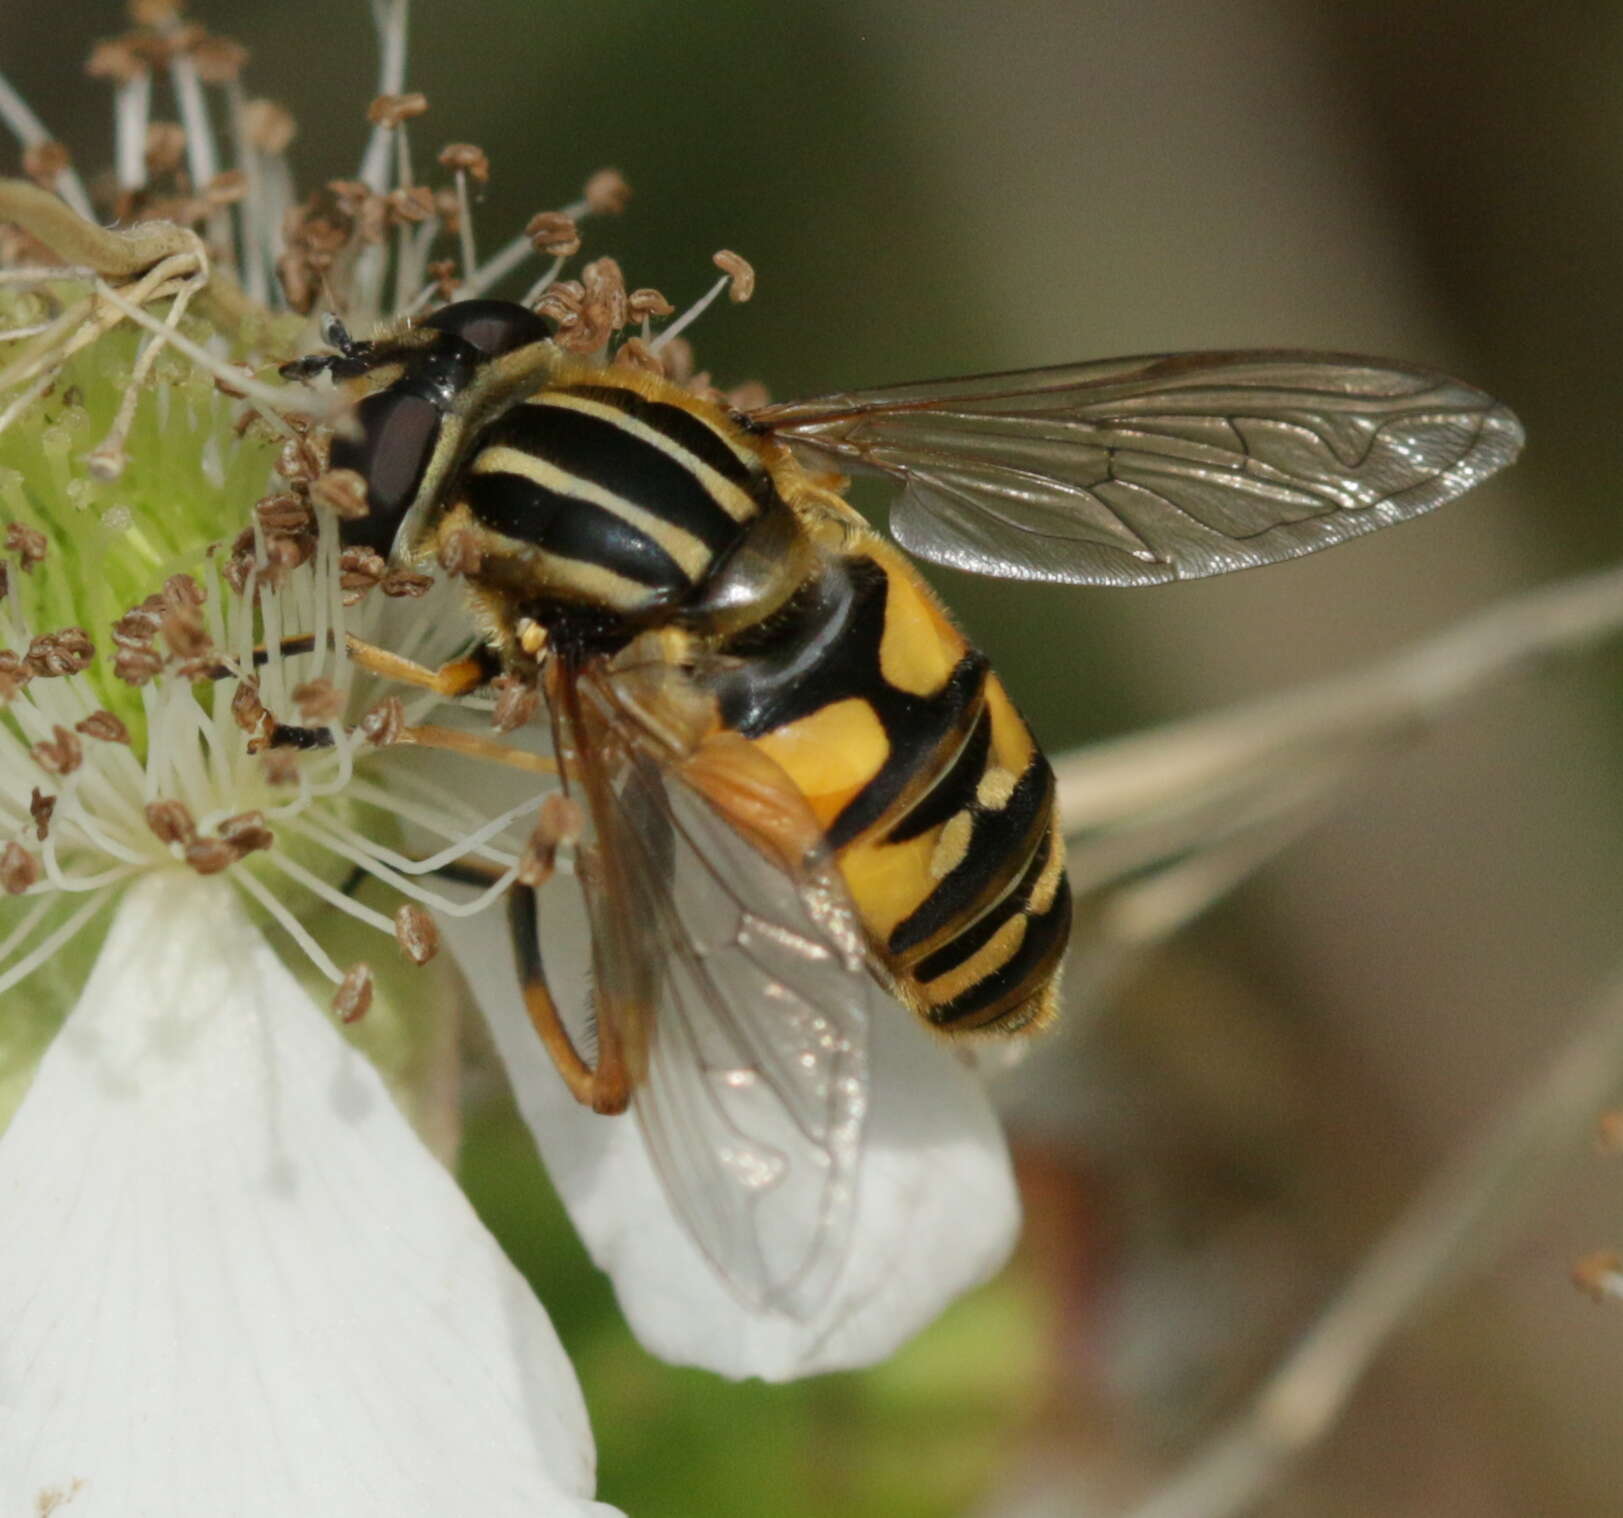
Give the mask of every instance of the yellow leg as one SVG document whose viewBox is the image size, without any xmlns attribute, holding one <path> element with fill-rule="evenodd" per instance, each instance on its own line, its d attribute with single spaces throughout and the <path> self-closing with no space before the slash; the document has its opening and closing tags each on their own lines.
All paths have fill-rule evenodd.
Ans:
<svg viewBox="0 0 1623 1518">
<path fill-rule="evenodd" d="M 391 680 L 432 691 L 449 699 L 468 694 L 487 683 L 496 671 L 488 660 L 476 654 L 453 660 L 435 670 L 348 634 L 344 640 L 351 660 L 365 670 Z"/>
<path fill-rule="evenodd" d="M 556 760 L 548 756 L 535 755 L 495 739 L 478 734 L 431 724 L 403 728 L 397 741 L 452 752 L 536 774 L 556 776 L 560 773 Z"/>
<path fill-rule="evenodd" d="M 536 892 L 530 887 L 516 883 L 508 895 L 509 921 L 525 1007 L 535 1031 L 576 1101 L 603 1115 L 624 1113 L 631 1098 L 630 1076 L 619 1041 L 608 1022 L 600 1026 L 597 1066 L 588 1065 L 575 1047 L 547 985 L 541 958 L 536 912 Z"/>
<path fill-rule="evenodd" d="M 477 653 L 453 660 L 435 669 L 386 650 L 350 634 L 345 634 L 345 645 L 350 657 L 359 667 L 386 678 L 452 698 L 468 694 L 488 682 L 500 669 L 493 656 L 482 657 Z M 274 651 L 284 658 L 314 651 L 315 641 L 313 634 L 305 633 L 282 639 Z M 217 680 L 236 676 L 239 672 L 233 664 L 222 662 L 208 668 L 204 677 Z M 271 657 L 271 650 L 261 645 L 252 652 L 252 665 L 261 666 Z"/>
</svg>

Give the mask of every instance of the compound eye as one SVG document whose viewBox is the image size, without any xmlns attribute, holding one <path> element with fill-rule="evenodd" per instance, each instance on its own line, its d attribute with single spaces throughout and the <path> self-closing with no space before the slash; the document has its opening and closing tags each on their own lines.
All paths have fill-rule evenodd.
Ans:
<svg viewBox="0 0 1623 1518">
<path fill-rule="evenodd" d="M 548 327 L 534 312 L 514 302 L 481 299 L 457 302 L 443 308 L 424 320 L 422 325 L 462 339 L 487 358 L 499 356 L 544 339 L 550 335 Z"/>
<path fill-rule="evenodd" d="M 400 524 L 411 505 L 436 443 L 442 412 L 424 397 L 388 388 L 365 397 L 357 405 L 355 417 L 360 437 L 334 436 L 330 453 L 331 467 L 357 470 L 367 482 L 368 515 L 339 525 L 342 545 L 368 547 L 388 558 Z"/>
</svg>

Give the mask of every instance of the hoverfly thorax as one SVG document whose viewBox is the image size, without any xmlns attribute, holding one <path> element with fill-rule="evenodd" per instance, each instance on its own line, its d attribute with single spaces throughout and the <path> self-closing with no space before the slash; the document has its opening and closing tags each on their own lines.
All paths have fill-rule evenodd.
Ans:
<svg viewBox="0 0 1623 1518">
<path fill-rule="evenodd" d="M 356 470 L 366 482 L 368 514 L 344 527 L 343 543 L 406 559 L 442 558 L 453 535 L 473 547 L 456 555 L 498 644 L 513 626 L 531 623 L 562 634 L 561 643 L 612 649 L 648 626 L 674 619 L 712 625 L 740 607 L 756 611 L 793 570 L 799 535 L 764 460 L 769 451 L 740 424 L 654 375 L 572 360 L 553 345 L 539 316 L 513 303 L 480 300 L 456 303 L 419 324 L 358 344 L 334 321 L 325 334 L 337 353 L 289 367 L 304 377 L 326 368 L 338 383 L 361 390 L 352 428 L 334 439 L 332 465 Z"/>
</svg>

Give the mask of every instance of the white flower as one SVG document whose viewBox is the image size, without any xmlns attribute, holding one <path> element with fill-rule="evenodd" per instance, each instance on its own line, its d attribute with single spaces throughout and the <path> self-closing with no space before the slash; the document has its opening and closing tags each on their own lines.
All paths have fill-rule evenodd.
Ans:
<svg viewBox="0 0 1623 1518">
<path fill-rule="evenodd" d="M 73 1515 L 285 1517 L 292 1513 L 538 1515 L 611 1511 L 590 1501 L 594 1464 L 584 1408 L 569 1365 L 538 1302 L 402 1118 L 371 1064 L 346 1046 L 250 922 L 235 892 L 181 870 L 155 872 L 125 894 L 91 977 L 0 1145 L 0 1211 L 7 1238 L 0 1269 L 0 1512 L 38 1513 L 52 1491 L 70 1497 Z"/>
</svg>

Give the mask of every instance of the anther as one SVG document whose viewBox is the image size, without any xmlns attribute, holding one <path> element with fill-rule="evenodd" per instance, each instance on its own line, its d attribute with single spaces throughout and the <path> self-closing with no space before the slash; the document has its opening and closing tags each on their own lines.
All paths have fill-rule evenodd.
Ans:
<svg viewBox="0 0 1623 1518">
<path fill-rule="evenodd" d="M 22 657 L 10 650 L 0 650 L 0 703 L 8 702 L 22 690 L 33 677 L 33 672 Z"/>
<path fill-rule="evenodd" d="M 223 171 L 212 177 L 204 188 L 204 198 L 209 205 L 217 208 L 238 203 L 247 196 L 247 179 L 244 171 L 232 169 Z"/>
<path fill-rule="evenodd" d="M 650 288 L 638 288 L 628 296 L 628 308 L 631 318 L 639 321 L 653 318 L 663 318 L 674 314 L 675 308 L 659 290 Z"/>
<path fill-rule="evenodd" d="M 483 556 L 478 536 L 464 527 L 450 531 L 440 543 L 436 555 L 440 568 L 449 576 L 475 576 L 482 566 Z"/>
<path fill-rule="evenodd" d="M 333 469 L 320 474 L 310 485 L 310 496 L 315 503 L 331 510 L 342 520 L 359 520 L 368 514 L 365 478 L 354 469 Z"/>
<path fill-rule="evenodd" d="M 397 224 L 416 225 L 428 220 L 435 214 L 433 191 L 429 187 L 420 185 L 396 188 L 387 193 L 384 200 L 391 217 Z"/>
<path fill-rule="evenodd" d="M 48 540 L 43 532 L 20 523 L 12 523 L 5 529 L 4 544 L 6 550 L 17 554 L 20 566 L 25 573 L 31 573 L 34 568 L 45 559 L 48 551 Z"/>
<path fill-rule="evenodd" d="M 429 108 L 426 96 L 420 92 L 408 92 L 402 94 L 380 95 L 371 102 L 367 111 L 367 118 L 374 125 L 396 128 L 406 121 L 422 114 Z"/>
<path fill-rule="evenodd" d="M 42 878 L 43 870 L 39 860 L 21 845 L 12 840 L 0 852 L 0 888 L 10 895 L 21 895 Z"/>
<path fill-rule="evenodd" d="M 32 640 L 25 661 L 32 675 L 48 678 L 66 676 L 82 672 L 93 660 L 94 647 L 88 635 L 81 628 L 68 628 L 56 633 L 40 635 Z"/>
<path fill-rule="evenodd" d="M 353 965 L 344 976 L 335 993 L 332 1004 L 334 1013 L 346 1024 L 355 1022 L 365 1015 L 373 1000 L 374 984 L 371 968 L 363 962 Z"/>
<path fill-rule="evenodd" d="M 571 257 L 580 250 L 581 242 L 576 221 L 564 213 L 548 211 L 536 214 L 525 226 L 525 234 L 534 250 L 559 258 Z"/>
<path fill-rule="evenodd" d="M 207 591 L 192 575 L 181 573 L 172 575 L 164 582 L 162 597 L 165 604 L 176 607 L 199 607 L 207 601 Z"/>
<path fill-rule="evenodd" d="M 296 496 L 284 492 L 263 497 L 255 506 L 255 515 L 264 530 L 269 533 L 291 536 L 314 531 L 315 520 L 310 507 Z"/>
<path fill-rule="evenodd" d="M 83 760 L 83 745 L 77 734 L 61 725 L 54 725 L 52 739 L 36 743 L 33 748 L 34 761 L 48 772 L 60 776 L 66 776 L 79 768 Z"/>
<path fill-rule="evenodd" d="M 45 140 L 30 145 L 24 150 L 22 162 L 25 174 L 35 183 L 48 190 L 55 190 L 59 175 L 71 166 L 71 158 L 67 148 L 62 143 L 52 140 Z"/>
<path fill-rule="evenodd" d="M 233 399 L 241 399 L 247 395 L 247 390 L 243 385 L 239 385 L 222 373 L 218 373 L 212 376 L 212 383 L 215 390 Z M 258 414 L 250 411 L 242 414 L 234 425 L 239 429 L 237 436 L 245 436 L 248 428 L 254 425 Z M 246 379 L 252 379 L 253 373 L 251 366 L 244 364 L 226 366 L 240 373 Z"/>
<path fill-rule="evenodd" d="M 491 683 L 496 696 L 492 719 L 493 728 L 500 733 L 511 732 L 530 723 L 536 714 L 540 695 L 533 684 L 510 675 L 502 675 Z"/>
<path fill-rule="evenodd" d="M 129 647 L 119 647 L 115 654 L 113 667 L 115 676 L 124 683 L 138 687 L 150 682 L 163 669 L 163 659 L 149 646 L 139 648 Z"/>
<path fill-rule="evenodd" d="M 130 609 L 112 625 L 112 633 L 115 644 L 125 647 L 140 647 L 150 644 L 156 636 L 162 625 L 162 614 L 159 609 L 145 605 Z"/>
<path fill-rule="evenodd" d="M 665 366 L 663 360 L 651 347 L 640 338 L 632 337 L 621 343 L 614 355 L 615 365 L 665 377 Z"/>
<path fill-rule="evenodd" d="M 189 660 L 199 658 L 211 648 L 211 641 L 203 619 L 195 608 L 190 606 L 175 606 L 164 615 L 161 633 L 172 655 L 178 659 Z"/>
<path fill-rule="evenodd" d="M 186 139 L 184 130 L 179 123 L 170 121 L 155 121 L 148 124 L 144 144 L 144 160 L 149 174 L 159 176 L 171 174 L 185 161 Z"/>
<path fill-rule="evenodd" d="M 274 585 L 281 586 L 289 572 L 301 566 L 313 557 L 316 545 L 312 536 L 307 534 L 294 536 L 276 534 L 267 536 L 265 543 L 265 559 L 263 567 L 267 579 Z"/>
<path fill-rule="evenodd" d="M 632 194 L 632 188 L 616 168 L 605 168 L 593 174 L 586 183 L 582 193 L 588 207 L 594 214 L 616 214 L 624 210 Z"/>
<path fill-rule="evenodd" d="M 256 810 L 251 810 L 223 819 L 217 826 L 218 837 L 233 850 L 236 857 L 240 858 L 250 853 L 270 849 L 274 843 L 274 834 L 266 824 L 263 812 Z"/>
<path fill-rule="evenodd" d="M 394 916 L 394 930 L 398 944 L 413 964 L 420 966 L 430 961 L 439 950 L 439 936 L 437 927 L 431 915 L 422 907 L 414 903 L 406 903 L 399 907 Z"/>
<path fill-rule="evenodd" d="M 734 412 L 748 413 L 762 408 L 769 404 L 771 397 L 765 385 L 758 381 L 745 381 L 726 394 L 726 402 L 729 409 Z"/>
<path fill-rule="evenodd" d="M 292 698 L 303 719 L 308 722 L 330 721 L 341 714 L 344 704 L 344 696 L 331 681 L 323 677 L 297 685 L 292 692 Z"/>
<path fill-rule="evenodd" d="M 364 714 L 359 724 L 359 730 L 366 741 L 378 747 L 388 746 L 398 742 L 404 730 L 405 724 L 404 708 L 400 698 L 391 695 Z"/>
<path fill-rule="evenodd" d="M 285 108 L 270 100 L 259 98 L 247 102 L 242 116 L 248 141 L 255 147 L 270 156 L 277 156 L 286 152 L 296 132 L 296 124 L 292 115 Z"/>
<path fill-rule="evenodd" d="M 146 804 L 145 815 L 148 827 L 159 840 L 166 844 L 188 844 L 196 839 L 196 825 L 190 809 L 183 802 L 176 800 L 161 800 Z"/>
<path fill-rule="evenodd" d="M 438 162 L 444 167 L 459 173 L 466 173 L 475 181 L 482 184 L 488 182 L 490 175 L 489 159 L 482 149 L 473 144 L 465 143 L 451 143 L 442 148 L 438 155 Z"/>
<path fill-rule="evenodd" d="M 560 846 L 577 842 L 583 830 L 584 821 L 578 805 L 560 793 L 553 792 L 542 801 L 536 822 L 518 866 L 517 878 L 520 883 L 539 890 L 551 877 L 555 870 L 557 852 Z"/>
<path fill-rule="evenodd" d="M 121 719 L 104 709 L 98 709 L 75 724 L 75 730 L 84 736 L 103 742 L 130 744 L 131 736 L 127 727 Z"/>
<path fill-rule="evenodd" d="M 118 82 L 128 82 L 149 72 L 149 64 L 144 52 L 130 36 L 100 40 L 93 47 L 85 64 L 85 71 L 90 77 L 108 79 Z"/>
<path fill-rule="evenodd" d="M 581 272 L 588 319 L 612 332 L 618 331 L 626 325 L 629 318 L 628 298 L 622 271 L 616 260 L 610 257 L 604 257 L 587 264 Z"/>
<path fill-rule="evenodd" d="M 263 743 L 274 726 L 274 720 L 261 701 L 256 682 L 246 679 L 239 682 L 230 702 L 231 714 L 237 726 L 249 736 L 251 752 L 255 743 Z"/>
<path fill-rule="evenodd" d="M 34 787 L 31 794 L 29 810 L 35 825 L 36 839 L 43 843 L 48 837 L 51 818 L 56 806 L 57 797 L 47 794 Z"/>
<path fill-rule="evenodd" d="M 535 306 L 537 313 L 563 323 L 579 320 L 583 312 L 585 297 L 584 286 L 577 280 L 560 280 L 551 285 L 545 295 Z"/>
<path fill-rule="evenodd" d="M 347 606 L 355 605 L 382 580 L 387 572 L 387 566 L 383 558 L 374 551 L 363 547 L 351 547 L 343 550 L 340 556 L 340 570 L 339 581 L 343 604 Z"/>
<path fill-rule="evenodd" d="M 323 438 L 304 434 L 284 441 L 279 449 L 274 468 L 276 473 L 296 489 L 307 488 L 325 470 L 326 446 Z M 347 347 L 351 344 L 348 335 L 336 317 L 329 314 L 328 320 Z"/>
<path fill-rule="evenodd" d="M 239 856 L 236 850 L 229 842 L 216 838 L 205 838 L 192 841 L 184 846 L 183 854 L 184 862 L 202 877 L 221 873 L 236 861 Z"/>
<path fill-rule="evenodd" d="M 729 299 L 735 303 L 746 303 L 754 293 L 755 273 L 751 264 L 741 256 L 729 250 L 722 250 L 713 255 L 713 264 L 730 278 Z"/>
<path fill-rule="evenodd" d="M 210 84 L 225 84 L 239 79 L 249 56 L 248 51 L 243 45 L 228 37 L 212 34 L 200 38 L 190 50 L 190 55 L 202 80 Z"/>
<path fill-rule="evenodd" d="M 392 568 L 383 576 L 378 587 L 384 595 L 393 598 L 419 599 L 432 588 L 433 581 L 431 576 L 402 568 Z"/>
<path fill-rule="evenodd" d="M 300 764 L 298 751 L 290 748 L 267 748 L 258 756 L 267 783 L 276 786 L 292 785 L 297 782 Z"/>
<path fill-rule="evenodd" d="M 696 362 L 692 344 L 685 338 L 665 333 L 659 342 L 658 355 L 666 366 L 666 374 L 674 383 L 686 386 L 693 378 L 696 371 Z"/>
</svg>

